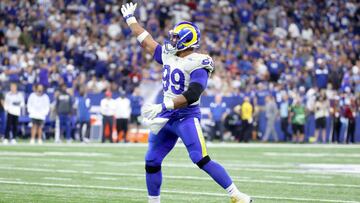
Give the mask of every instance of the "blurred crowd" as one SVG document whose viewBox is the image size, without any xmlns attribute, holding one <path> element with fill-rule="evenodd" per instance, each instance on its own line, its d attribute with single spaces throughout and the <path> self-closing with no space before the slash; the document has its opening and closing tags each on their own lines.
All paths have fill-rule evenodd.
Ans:
<svg viewBox="0 0 360 203">
<path fill-rule="evenodd" d="M 120 141 L 128 143 L 127 136 L 129 127 L 136 129 L 135 136 L 139 135 L 141 107 L 143 104 L 143 97 L 140 96 L 139 88 L 135 88 L 133 94 L 128 95 L 123 91 L 114 96 L 110 90 L 106 91 L 103 98 L 101 98 L 98 113 L 102 117 L 98 121 L 102 122 L 100 130 L 91 137 L 91 127 L 96 120 L 91 120 L 91 109 L 93 105 L 85 87 L 81 88 L 76 96 L 69 93 L 67 86 L 65 84 L 61 85 L 59 90 L 55 92 L 54 98 L 51 100 L 49 96 L 44 91 L 44 86 L 40 84 L 34 85 L 34 91 L 26 98 L 24 94 L 18 90 L 18 83 L 10 82 L 10 91 L 4 93 L 0 91 L 0 137 L 4 144 L 16 144 L 19 136 L 25 138 L 30 136 L 30 143 L 35 145 L 35 142 L 42 144 L 44 139 L 54 139 L 55 143 L 59 143 L 63 141 L 69 143 L 76 141 L 87 143 L 92 139 L 94 140 L 98 139 L 103 143 L 108 139 L 111 143 Z M 30 132 L 25 131 L 30 128 Z"/>
<path fill-rule="evenodd" d="M 279 117 L 294 120 L 294 115 L 302 110 L 295 108 L 286 115 L 283 103 L 289 101 L 288 107 L 294 104 L 304 107 L 305 116 L 314 114 L 318 118 L 316 103 L 324 102 L 331 107 L 325 114 L 349 119 L 349 109 L 354 119 L 359 111 L 360 79 L 360 4 L 357 0 L 329 1 L 313 0 L 300 1 L 254 0 L 146 0 L 140 2 L 136 15 L 145 28 L 162 44 L 168 32 L 175 23 L 183 20 L 192 21 L 201 28 L 201 47 L 199 51 L 210 54 L 214 58 L 216 70 L 209 82 L 205 95 L 213 96 L 220 93 L 224 96 L 239 96 L 246 99 L 254 108 L 254 116 L 259 112 L 275 115 L 273 111 L 279 110 Z M 72 97 L 76 97 L 83 91 L 91 93 L 115 93 L 131 94 L 143 82 L 158 83 L 162 74 L 162 68 L 152 60 L 152 56 L 143 52 L 135 39 L 130 34 L 130 30 L 122 18 L 119 9 L 123 1 L 109 0 L 99 1 L 77 0 L 2 0 L 0 4 L 0 75 L 1 89 L 8 91 L 12 83 L 17 84 L 19 91 L 23 92 L 26 98 L 41 84 L 44 93 L 59 95 L 63 90 Z M 265 141 L 274 129 L 267 127 L 267 131 L 263 132 Z M 273 101 L 276 105 L 268 106 L 268 101 Z M 296 128 L 300 137 L 301 125 Z M 323 121 L 316 124 L 323 126 Z M 282 118 L 285 129 L 286 122 Z"/>
<path fill-rule="evenodd" d="M 278 101 L 275 94 L 270 93 L 262 96 L 257 96 L 253 98 L 249 96 L 245 96 L 237 101 L 235 106 L 231 109 L 220 95 L 216 95 L 213 103 L 210 104 L 209 118 L 211 122 L 207 123 L 206 131 L 209 142 L 218 137 L 220 141 L 229 140 L 233 140 L 239 142 L 246 142 L 258 140 L 264 142 L 286 142 L 303 143 L 307 142 L 314 143 L 355 143 L 360 134 L 359 125 L 360 99 L 352 101 L 345 98 L 332 100 L 327 97 L 328 92 L 322 91 L 319 95 L 314 92 L 310 92 L 301 98 L 296 96 L 292 98 L 286 93 L 281 95 Z M 258 99 L 264 100 L 264 105 L 258 105 Z"/>
</svg>

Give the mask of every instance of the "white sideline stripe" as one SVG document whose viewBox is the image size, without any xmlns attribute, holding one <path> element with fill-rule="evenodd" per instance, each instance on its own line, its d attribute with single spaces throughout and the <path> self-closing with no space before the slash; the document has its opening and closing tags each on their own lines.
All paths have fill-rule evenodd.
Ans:
<svg viewBox="0 0 360 203">
<path fill-rule="evenodd" d="M 294 169 L 288 168 L 290 169 L 283 168 L 283 170 L 273 169 L 269 169 L 266 167 L 271 167 L 271 165 L 265 164 L 264 167 L 258 167 L 262 164 L 255 164 L 257 167 L 254 167 L 250 164 L 243 164 L 245 165 L 240 164 L 235 166 L 234 164 L 223 164 L 228 170 L 239 171 L 265 172 L 268 172 L 284 174 L 310 174 L 314 176 L 314 177 L 318 175 L 321 176 L 325 175 L 328 176 L 351 176 L 351 178 L 360 178 L 360 174 L 355 174 L 352 170 L 351 173 L 346 173 L 350 171 L 335 171 L 325 170 L 321 168 L 308 170 L 311 168 L 303 169 Z M 105 164 L 113 166 L 143 166 L 145 162 L 120 162 L 104 161 L 78 160 L 56 159 L 44 159 L 43 161 L 50 162 L 79 163 L 90 163 L 95 164 L 95 162 L 98 164 Z M 172 162 L 164 164 L 165 167 L 186 168 L 198 168 L 194 164 L 178 163 L 170 163 Z M 21 159 L 18 157 L 0 157 L 0 161 L 2 159 L 8 160 Z M 36 165 L 47 166 L 47 164 L 38 164 Z M 299 167 L 299 163 L 295 164 Z M 233 165 L 233 168 L 228 166 Z M 294 164 L 291 166 L 295 166 Z M 250 166 L 250 168 L 246 168 Z M 6 166 L 1 166 L 4 167 Z"/>
<path fill-rule="evenodd" d="M 76 166 L 77 166 L 80 167 L 78 166 L 83 167 L 90 167 L 95 166 L 93 164 L 83 163 L 75 163 L 71 165 Z"/>
<path fill-rule="evenodd" d="M 310 175 L 306 175 L 303 177 L 311 178 L 326 179 L 333 179 L 333 177 L 332 176 L 328 176 L 316 175 L 318 176 Z"/>
<path fill-rule="evenodd" d="M 242 171 L 263 172 L 281 173 L 298 174 L 310 174 L 331 175 L 336 175 L 349 176 L 359 178 L 360 176 L 360 171 L 354 170 L 332 170 L 318 167 L 318 168 L 312 167 L 314 168 L 306 167 L 307 164 L 296 164 L 299 166 L 301 165 L 301 168 L 285 168 L 278 170 L 280 169 L 263 168 L 253 167 L 249 167 L 249 165 L 232 167 L 226 167 L 229 166 L 227 164 L 223 164 L 228 170 L 238 171 Z M 187 164 L 171 163 L 167 163 L 163 165 L 165 166 L 164 167 L 187 168 L 196 168 L 196 166 L 192 164 L 192 165 Z"/>
<path fill-rule="evenodd" d="M 69 178 L 66 178 L 52 177 L 45 177 L 42 179 L 49 180 L 62 180 L 69 181 L 73 179 Z"/>
<path fill-rule="evenodd" d="M 268 175 L 269 176 L 264 176 L 266 177 L 274 179 L 278 179 L 289 180 L 294 178 L 292 177 L 286 176 L 282 176 Z"/>
<path fill-rule="evenodd" d="M 99 189 L 112 190 L 134 191 L 139 192 L 145 192 L 148 190 L 144 189 L 135 188 L 123 187 L 99 186 L 89 185 L 84 185 L 64 184 L 42 183 L 35 182 L 15 181 L 4 181 L 0 180 L 0 183 L 7 184 L 23 185 L 40 186 L 58 187 L 75 188 Z M 360 202 L 354 201 L 335 200 L 327 199 L 321 199 L 299 198 L 275 197 L 269 196 L 253 196 L 254 198 L 263 199 L 287 200 L 300 201 L 306 201 L 325 202 L 348 203 L 358 203 Z M 228 195 L 221 193 L 198 192 L 183 191 L 169 190 L 162 190 L 162 193 L 178 194 L 193 195 L 215 196 L 218 197 L 227 197 Z"/>
<path fill-rule="evenodd" d="M 41 159 L 42 162 L 55 162 L 76 163 L 83 163 L 84 165 L 89 164 L 106 164 L 114 166 L 124 166 L 135 165 L 133 166 L 139 165 L 143 166 L 144 165 L 144 161 L 129 161 L 123 162 L 125 161 L 117 162 L 113 161 L 85 160 L 60 159 L 59 159 L 55 159 Z M 225 161 L 221 161 L 222 165 L 228 167 L 241 167 L 262 168 L 273 168 L 290 169 L 298 166 L 299 163 L 293 164 L 285 164 L 281 163 L 277 164 L 267 164 L 251 163 L 247 163 L 241 162 L 237 163 L 233 161 L 230 162 L 229 160 L 223 160 Z M 190 160 L 190 158 L 188 158 L 180 159 L 176 158 L 177 161 L 183 161 L 182 163 L 176 162 L 168 162 L 166 163 L 171 165 L 178 164 L 179 164 L 179 167 L 188 167 L 189 165 L 195 168 L 197 168 Z M 11 157 L 1 157 L 0 155 L 0 161 L 1 159 L 6 160 L 12 160 L 16 159 L 23 160 L 22 156 L 15 157 L 17 156 Z M 36 157 L 26 157 L 29 158 L 38 158 Z"/>
<path fill-rule="evenodd" d="M 207 147 L 212 148 L 293 148 L 291 149 L 298 148 L 325 148 L 330 149 L 328 148 L 345 149 L 360 149 L 360 144 L 354 144 L 350 145 L 342 144 L 299 144 L 277 143 L 219 143 L 207 143 Z M 149 145 L 146 143 L 117 143 L 113 144 L 107 143 L 101 144 L 103 143 L 91 143 L 87 144 L 77 143 L 69 143 L 71 144 L 63 143 L 45 143 L 40 146 L 36 145 L 31 145 L 28 143 L 19 143 L 15 145 L 4 145 L 0 144 L 0 148 L 4 146 L 5 147 L 12 147 L 23 146 L 32 147 L 36 148 L 45 146 L 46 147 L 76 147 L 112 147 L 117 148 L 117 147 L 121 148 L 128 147 L 133 148 L 142 147 L 146 147 Z M 176 145 L 176 147 L 185 147 L 181 143 L 180 145 Z"/>
<path fill-rule="evenodd" d="M 14 178 L 16 179 L 12 178 L 13 179 L 8 178 L 4 178 L 0 177 L 0 180 L 7 181 L 15 181 L 13 180 L 17 181 L 21 181 L 21 179 L 19 178 Z"/>
<path fill-rule="evenodd" d="M 310 174 L 331 175 L 350 176 L 354 178 L 360 178 L 360 164 L 341 164 L 308 164 L 304 163 L 288 164 L 267 164 L 245 163 L 238 163 L 238 164 L 222 162 L 224 166 L 230 170 L 239 171 L 271 172 L 277 173 L 302 174 Z M 127 162 L 102 161 L 92 160 L 79 160 L 57 159 L 43 159 L 42 162 L 60 162 L 77 164 L 82 167 L 90 167 L 96 164 L 106 164 L 112 166 L 143 166 L 144 162 L 135 161 Z M 190 164 L 190 161 L 182 163 L 167 162 L 164 167 L 189 168 L 197 168 L 194 164 Z M 0 155 L 0 159 L 6 160 L 23 159 L 22 157 L 1 157 Z M 53 166 L 55 165 L 43 164 L 36 164 L 43 166 Z M 277 168 L 283 169 L 278 171 Z M 29 158 L 35 158 L 33 157 L 26 157 Z"/>
<path fill-rule="evenodd" d="M 0 169 L 12 170 L 29 171 L 39 172 L 62 173 L 80 174 L 103 175 L 116 176 L 135 177 L 144 177 L 144 174 L 126 173 L 101 172 L 87 171 L 66 170 L 52 169 L 29 168 L 17 167 L 0 167 Z M 309 182 L 282 181 L 272 180 L 263 180 L 249 179 L 245 179 L 241 177 L 237 177 L 235 176 L 234 175 L 233 180 L 237 182 L 242 182 L 261 183 L 276 184 L 299 185 L 309 186 L 330 187 L 339 187 L 356 188 L 360 188 L 360 185 L 344 184 L 325 183 Z M 164 175 L 165 178 L 173 179 L 177 179 L 181 180 L 185 179 L 192 180 L 201 180 L 208 181 L 212 180 L 208 177 L 188 176 L 178 176 Z"/>
<path fill-rule="evenodd" d="M 360 164 L 320 164 L 312 164 L 308 163 L 310 164 L 299 164 L 299 168 L 300 168 L 311 171 L 314 170 L 321 170 L 329 172 L 347 173 L 360 174 Z"/>
<path fill-rule="evenodd" d="M 262 154 L 266 156 L 286 157 L 317 157 L 315 158 L 324 157 L 332 157 L 349 158 L 359 158 L 360 156 L 360 154 L 358 153 L 293 153 L 285 152 L 287 153 L 271 152 L 266 152 Z"/>
<path fill-rule="evenodd" d="M 114 181 L 118 180 L 118 178 L 108 177 L 92 177 L 92 179 L 101 180 L 110 180 Z"/>
<path fill-rule="evenodd" d="M 271 169 L 271 165 L 267 164 L 264 164 L 264 167 L 260 167 L 262 164 L 253 164 L 257 167 L 253 167 L 251 163 L 249 164 L 246 163 L 242 164 L 223 164 L 228 170 L 239 171 L 265 172 L 285 174 L 311 174 L 314 176 L 320 175 L 321 176 L 325 175 L 330 176 L 351 176 L 351 178 L 360 178 L 360 174 L 357 174 L 352 171 L 335 171 L 325 170 L 322 168 L 300 168 L 302 169 L 296 168 L 285 168 L 286 164 L 282 170 L 275 169 Z M 143 161 L 139 162 L 122 162 L 104 161 L 78 160 L 56 159 L 44 159 L 43 161 L 50 162 L 79 163 L 90 163 L 95 164 L 95 162 L 98 164 L 106 164 L 112 166 L 141 166 L 145 165 Z M 165 164 L 164 163 L 164 167 L 187 168 L 198 168 L 194 164 L 180 163 L 175 163 L 169 162 Z M 22 158 L 16 157 L 0 157 L 0 161 L 2 159 L 8 160 L 12 160 L 17 158 L 22 160 Z M 289 167 L 299 166 L 299 162 L 296 164 L 289 165 Z M 48 166 L 45 164 L 37 164 L 43 166 Z M 26 157 L 29 158 L 34 158 L 32 157 Z"/>
<path fill-rule="evenodd" d="M 5 151 L 0 151 L 0 155 L 7 156 L 12 156 L 31 157 L 36 157 L 55 156 L 68 156 L 75 157 L 73 156 L 84 157 L 108 157 L 112 156 L 112 154 L 106 153 L 102 153 L 84 152 L 60 152 L 23 152 Z"/>
</svg>

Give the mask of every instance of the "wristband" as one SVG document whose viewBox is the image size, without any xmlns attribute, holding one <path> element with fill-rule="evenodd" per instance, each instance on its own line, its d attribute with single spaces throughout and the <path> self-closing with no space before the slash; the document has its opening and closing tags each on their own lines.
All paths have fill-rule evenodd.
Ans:
<svg viewBox="0 0 360 203">
<path fill-rule="evenodd" d="M 137 21 L 135 17 L 133 17 L 135 16 L 131 14 L 129 15 L 125 17 L 124 17 L 126 21 L 126 22 L 129 26 L 134 23 L 137 23 Z"/>
<path fill-rule="evenodd" d="M 137 38 L 138 42 L 141 44 L 149 34 L 147 31 L 142 32 L 139 36 L 138 34 Z"/>
<path fill-rule="evenodd" d="M 171 100 L 166 100 L 168 101 L 165 101 L 162 103 L 162 107 L 163 111 L 166 110 L 170 110 L 174 109 L 174 102 Z"/>
</svg>

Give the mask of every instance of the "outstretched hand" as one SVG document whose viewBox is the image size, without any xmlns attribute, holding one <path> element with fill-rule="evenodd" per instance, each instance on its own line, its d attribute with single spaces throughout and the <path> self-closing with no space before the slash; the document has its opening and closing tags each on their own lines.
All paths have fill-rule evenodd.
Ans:
<svg viewBox="0 0 360 203">
<path fill-rule="evenodd" d="M 132 2 L 128 3 L 127 3 L 123 5 L 122 4 L 121 11 L 123 16 L 126 20 L 129 19 L 129 18 L 134 16 L 134 13 L 136 9 L 137 5 L 137 3 L 133 4 Z"/>
</svg>

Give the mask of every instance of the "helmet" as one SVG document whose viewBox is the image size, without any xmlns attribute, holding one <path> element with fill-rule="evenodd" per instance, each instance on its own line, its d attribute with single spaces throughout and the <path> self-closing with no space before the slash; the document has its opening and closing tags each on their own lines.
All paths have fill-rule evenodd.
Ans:
<svg viewBox="0 0 360 203">
<path fill-rule="evenodd" d="M 170 41 L 165 41 L 165 47 L 167 51 L 176 53 L 176 52 L 184 50 L 190 48 L 197 48 L 199 47 L 200 37 L 200 31 L 198 27 L 194 24 L 190 22 L 185 21 L 179 23 L 175 25 L 173 29 L 169 31 L 169 35 Z"/>
</svg>

